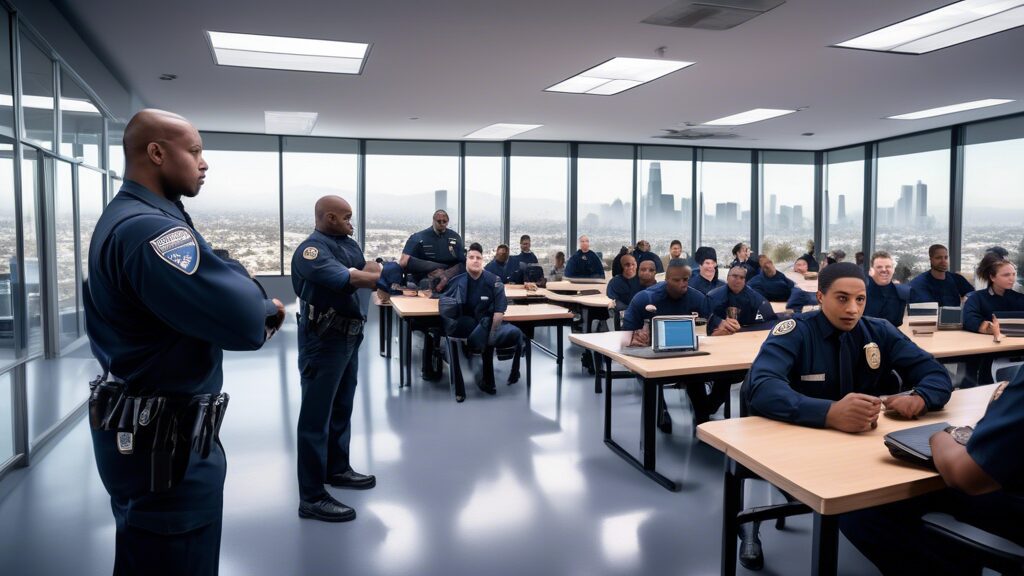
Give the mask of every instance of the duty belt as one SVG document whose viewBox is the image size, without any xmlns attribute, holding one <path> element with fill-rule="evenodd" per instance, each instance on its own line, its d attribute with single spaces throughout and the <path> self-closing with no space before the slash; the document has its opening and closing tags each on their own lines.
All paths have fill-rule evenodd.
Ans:
<svg viewBox="0 0 1024 576">
<path fill-rule="evenodd" d="M 302 301 L 301 308 L 305 308 L 308 321 L 307 328 L 311 330 L 318 336 L 322 336 L 328 332 L 333 331 L 346 335 L 352 336 L 356 336 L 362 333 L 365 322 L 361 319 L 349 318 L 338 316 L 337 311 L 333 308 L 328 307 L 324 312 L 318 313 L 313 305 Z"/>
<path fill-rule="evenodd" d="M 89 415 L 92 430 L 116 431 L 116 447 L 122 455 L 133 455 L 136 451 L 144 452 L 148 445 L 151 461 L 150 490 L 156 492 L 170 490 L 184 478 L 192 452 L 205 459 L 209 456 L 213 443 L 219 440 L 219 433 L 230 397 L 227 393 L 183 396 L 130 395 L 126 382 L 100 375 L 90 384 Z"/>
</svg>

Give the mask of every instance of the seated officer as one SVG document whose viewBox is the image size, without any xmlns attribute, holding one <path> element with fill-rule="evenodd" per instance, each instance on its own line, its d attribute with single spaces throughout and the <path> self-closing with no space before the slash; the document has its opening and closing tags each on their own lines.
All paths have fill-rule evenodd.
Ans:
<svg viewBox="0 0 1024 576">
<path fill-rule="evenodd" d="M 641 290 L 640 282 L 637 276 L 637 263 L 632 255 L 627 254 L 619 261 L 623 269 L 622 274 L 612 278 L 606 286 L 606 295 L 613 302 L 608 306 L 618 312 L 627 309 L 634 296 Z"/>
<path fill-rule="evenodd" d="M 708 318 L 710 314 L 708 302 L 704 295 L 698 291 L 687 289 L 692 271 L 683 259 L 670 261 L 664 281 L 642 291 L 633 298 L 625 313 L 622 330 L 633 331 L 631 343 L 637 346 L 650 346 L 650 328 L 645 329 L 645 321 L 659 315 L 686 315 L 695 314 L 703 318 Z M 687 389 L 696 413 L 711 414 L 706 407 L 708 403 L 702 382 L 699 386 L 694 385 L 692 394 L 689 386 Z M 666 433 L 671 433 L 671 419 L 665 405 L 663 391 L 659 386 L 659 428 Z"/>
<path fill-rule="evenodd" d="M 936 244 L 929 247 L 929 256 L 931 268 L 929 272 L 920 274 L 910 282 L 911 292 L 910 303 L 937 302 L 939 306 L 960 306 L 964 297 L 974 290 L 970 283 L 961 275 L 953 272 L 949 272 L 949 259 L 948 250 L 942 245 Z"/>
<path fill-rule="evenodd" d="M 815 245 L 814 240 L 809 240 L 807 243 L 807 252 L 798 258 L 798 260 L 804 260 L 807 265 L 807 270 L 798 273 L 803 273 L 808 271 L 813 272 L 819 272 L 819 264 L 814 255 Z M 795 265 L 793 271 L 797 271 Z"/>
<path fill-rule="evenodd" d="M 815 293 L 804 290 L 795 285 L 791 290 L 790 296 L 786 303 L 786 308 L 795 312 L 800 312 L 806 307 L 817 306 L 818 302 L 816 298 Z"/>
<path fill-rule="evenodd" d="M 531 237 L 525 234 L 520 237 L 520 246 L 521 252 L 514 257 L 517 263 L 528 264 L 538 264 L 538 258 L 531 250 Z"/>
<path fill-rule="evenodd" d="M 416 283 L 422 280 L 427 274 L 436 269 L 445 269 L 457 264 L 466 262 L 463 239 L 459 234 L 448 228 L 449 216 L 445 210 L 436 210 L 433 216 L 433 225 L 426 229 L 412 234 L 405 244 L 399 263 L 413 278 Z"/>
<path fill-rule="evenodd" d="M 483 379 L 476 384 L 485 393 L 492 395 L 496 393 L 493 370 L 493 356 L 492 351 L 496 348 L 515 347 L 515 354 L 508 382 L 509 386 L 520 379 L 519 358 L 524 339 L 522 332 L 517 327 L 502 322 L 507 305 L 503 284 L 497 276 L 484 270 L 482 248 L 478 243 L 472 243 L 467 253 L 466 273 L 455 277 L 448 284 L 444 297 L 455 300 L 457 316 L 452 326 L 447 327 L 448 333 L 455 337 L 467 338 L 469 348 L 482 352 L 483 364 Z"/>
<path fill-rule="evenodd" d="M 871 275 L 867 280 L 867 300 L 864 315 L 876 318 L 884 318 L 897 327 L 902 325 L 910 294 L 910 286 L 893 283 L 894 261 L 889 252 L 879 251 L 873 254 L 871 260 Z"/>
<path fill-rule="evenodd" d="M 735 245 L 732 249 L 732 253 L 734 257 L 734 261 L 730 264 L 730 268 L 738 264 L 744 266 L 747 270 L 747 281 L 752 280 L 756 275 L 760 273 L 760 267 L 757 261 L 752 255 L 750 247 L 746 243 L 740 242 Z"/>
<path fill-rule="evenodd" d="M 746 388 L 742 392 L 752 414 L 805 426 L 834 429 L 851 433 L 866 432 L 874 427 L 883 405 L 907 418 L 943 408 L 951 395 L 952 385 L 949 374 L 930 354 L 922 350 L 888 322 L 863 316 L 866 299 L 866 282 L 862 269 L 851 263 L 837 263 L 821 269 L 816 297 L 822 310 L 798 315 L 777 324 L 761 348 L 751 367 Z M 746 567 L 758 570 L 764 562 L 757 531 L 758 522 L 741 526 L 740 562 Z M 889 375 L 894 369 L 912 394 L 888 398 L 884 395 L 899 393 Z M 892 540 L 892 547 L 902 549 L 897 540 Z"/>
<path fill-rule="evenodd" d="M 1012 263 L 995 253 L 988 253 L 979 263 L 976 270 L 976 277 L 987 281 L 987 289 L 976 291 L 969 295 L 963 306 L 963 329 L 984 334 L 993 334 L 998 322 L 993 316 L 994 312 L 1024 311 L 1024 294 L 1014 291 L 1016 280 L 1016 269 Z"/>
<path fill-rule="evenodd" d="M 974 428 L 951 426 L 933 435 L 929 441 L 935 467 L 948 487 L 946 490 L 891 504 L 844 514 L 839 519 L 841 532 L 884 574 L 980 575 L 983 567 L 973 556 L 949 545 L 948 541 L 926 532 L 921 517 L 928 512 L 942 512 L 953 515 L 958 520 L 1024 546 L 1024 496 L 1024 459 L 1019 456 L 1024 440 L 1024 374 L 1021 370 L 1011 383 L 997 387 L 982 418 Z"/>
<path fill-rule="evenodd" d="M 793 272 L 797 274 L 803 275 L 810 271 L 809 266 L 808 256 L 805 255 L 798 258 L 794 261 L 793 268 Z"/>
<path fill-rule="evenodd" d="M 652 261 L 655 265 L 657 274 L 663 272 L 664 270 L 661 260 L 656 254 L 651 251 L 650 243 L 645 240 L 639 240 L 636 244 L 635 248 L 632 254 L 637 261 L 638 265 L 645 261 Z"/>
<path fill-rule="evenodd" d="M 564 276 L 568 278 L 605 278 L 603 264 L 599 256 L 590 250 L 590 245 L 589 238 L 585 235 L 579 236 L 579 248 L 577 252 L 571 256 L 565 266 Z"/>
<path fill-rule="evenodd" d="M 759 293 L 747 286 L 745 278 L 746 270 L 742 265 L 736 265 L 731 268 L 727 277 L 727 285 L 711 291 L 707 296 L 712 315 L 708 318 L 707 333 L 713 336 L 729 335 L 739 332 L 741 328 L 763 324 L 763 329 L 768 329 L 771 325 L 766 323 L 774 321 L 777 317 L 768 301 Z"/>
<path fill-rule="evenodd" d="M 795 285 L 794 281 L 777 271 L 772 260 L 766 254 L 758 256 L 758 261 L 762 272 L 748 281 L 749 287 L 758 292 L 771 302 L 784 302 L 789 298 L 792 289 Z"/>
<path fill-rule="evenodd" d="M 719 278 L 717 255 L 715 249 L 707 246 L 702 246 L 696 250 L 694 259 L 698 267 L 698 273 L 691 280 L 690 287 L 695 289 L 706 295 L 712 290 L 726 285 Z"/>
<path fill-rule="evenodd" d="M 684 258 L 683 253 L 682 244 L 680 240 L 672 240 L 670 244 L 669 255 L 661 257 L 663 267 L 667 267 L 668 262 L 673 259 Z"/>
<path fill-rule="evenodd" d="M 638 264 L 637 271 L 638 269 L 637 275 L 641 289 L 645 289 L 655 285 L 657 283 L 656 274 L 656 269 L 651 261 L 646 261 L 643 263 Z"/>
<path fill-rule="evenodd" d="M 512 277 L 518 277 L 518 270 L 513 269 L 514 262 L 511 261 L 509 255 L 509 248 L 506 244 L 501 244 L 497 247 L 494 259 L 486 265 L 485 270 L 497 276 L 505 284 L 514 283 Z"/>
</svg>

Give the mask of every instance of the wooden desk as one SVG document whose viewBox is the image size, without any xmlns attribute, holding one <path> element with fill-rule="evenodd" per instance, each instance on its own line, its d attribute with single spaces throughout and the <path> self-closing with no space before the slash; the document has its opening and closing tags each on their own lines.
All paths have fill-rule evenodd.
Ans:
<svg viewBox="0 0 1024 576">
<path fill-rule="evenodd" d="M 546 283 L 545 288 L 550 291 L 575 291 L 577 292 L 591 290 L 597 290 L 603 294 L 610 278 L 605 278 L 600 283 L 596 282 L 590 283 L 577 283 L 570 280 L 550 281 Z"/>
<path fill-rule="evenodd" d="M 388 302 L 382 302 L 376 290 L 373 289 L 371 299 L 373 304 L 378 307 L 379 319 L 379 342 L 380 348 L 379 353 L 382 357 L 391 358 L 391 348 L 393 317 L 392 305 L 389 300 Z"/>
<path fill-rule="evenodd" d="M 547 291 L 541 288 L 534 291 L 527 291 L 524 285 L 510 284 L 506 284 L 505 287 L 506 298 L 510 301 L 525 300 L 541 300 L 541 301 L 547 297 Z"/>
<path fill-rule="evenodd" d="M 551 304 L 539 303 L 540 304 L 516 305 L 509 305 L 504 316 L 505 321 L 513 323 L 522 330 L 526 339 L 527 387 L 531 388 L 531 375 L 532 349 L 534 345 L 544 349 L 542 345 L 534 343 L 535 328 L 542 326 L 556 326 L 557 351 L 553 354 L 560 374 L 563 355 L 563 328 L 571 323 L 574 314 L 564 307 Z"/>
<path fill-rule="evenodd" d="M 875 430 L 859 434 L 850 434 L 834 430 L 803 427 L 758 417 L 741 418 L 703 423 L 698 428 L 697 435 L 699 439 L 721 451 L 731 460 L 795 497 L 814 511 L 814 548 L 812 574 L 835 574 L 838 537 L 838 514 L 912 498 L 945 487 L 941 477 L 934 471 L 902 462 L 892 457 L 883 443 L 883 437 L 890 432 L 920 425 L 945 421 L 955 425 L 973 425 L 982 417 L 995 384 L 955 391 L 944 410 L 929 413 L 915 421 L 893 419 L 882 415 Z M 722 575 L 735 574 L 737 531 L 736 516 L 740 511 L 742 489 L 733 466 L 727 466 L 725 476 Z"/>
</svg>

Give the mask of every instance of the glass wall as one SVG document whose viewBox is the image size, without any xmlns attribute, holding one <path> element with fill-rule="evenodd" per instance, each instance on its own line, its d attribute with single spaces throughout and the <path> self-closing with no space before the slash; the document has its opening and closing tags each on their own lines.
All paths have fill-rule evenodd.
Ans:
<svg viewBox="0 0 1024 576">
<path fill-rule="evenodd" d="M 503 166 L 503 143 L 476 142 L 465 144 L 465 239 L 467 243 L 478 242 L 484 247 L 486 260 L 501 241 Z M 510 254 L 519 254 L 518 246 L 519 236 L 510 238 Z"/>
<path fill-rule="evenodd" d="M 80 252 L 82 276 L 83 283 L 88 279 L 88 254 L 92 234 L 105 205 L 103 194 L 103 174 L 85 167 L 78 167 L 78 181 L 79 187 L 78 194 L 79 206 Z"/>
<path fill-rule="evenodd" d="M 62 68 L 61 73 L 61 95 L 60 99 L 61 115 L 61 136 L 60 153 L 68 157 L 79 158 L 87 165 L 99 167 L 101 162 L 100 153 L 104 118 L 84 89 Z"/>
<path fill-rule="evenodd" d="M 610 269 L 612 261 L 622 246 L 631 247 L 632 223 L 632 201 L 634 177 L 633 168 L 633 145 L 609 145 L 581 144 L 578 148 L 577 181 L 577 234 L 589 236 L 591 250 L 602 254 L 606 267 Z"/>
<path fill-rule="evenodd" d="M 184 208 L 191 216 L 197 229 L 213 248 L 228 250 L 231 258 L 238 260 L 252 274 L 281 274 L 280 196 L 278 138 L 273 136 L 203 133 L 204 157 L 209 166 L 204 184 L 197 197 L 183 199 Z"/>
<path fill-rule="evenodd" d="M 16 348 L 15 319 L 15 289 L 17 285 L 17 248 L 18 244 L 14 178 L 13 144 L 7 142 L 7 138 L 0 138 L 0 370 L 7 369 L 19 355 Z M 2 415 L 4 401 L 9 399 L 0 386 L 0 427 L 6 425 Z M 3 449 L 3 430 L 0 430 L 0 463 L 5 459 Z"/>
<path fill-rule="evenodd" d="M 790 152 L 766 151 L 761 154 L 761 178 L 763 238 L 761 253 L 767 254 L 776 264 L 778 268 L 784 270 L 791 267 L 793 261 L 804 252 L 808 241 L 814 236 L 814 152 Z"/>
<path fill-rule="evenodd" d="M 55 167 L 54 206 L 57 306 L 59 321 L 60 346 L 62 350 L 79 337 L 79 320 L 78 313 L 79 307 L 76 262 L 77 249 L 75 231 L 74 195 L 72 165 L 65 161 L 53 161 Z"/>
<path fill-rule="evenodd" d="M 825 244 L 815 252 L 827 252 L 831 250 L 843 250 L 848 256 L 848 262 L 856 252 L 864 250 L 863 235 L 864 161 L 864 147 L 860 146 L 828 152 L 825 158 L 826 211 L 828 218 L 825 230 Z"/>
<path fill-rule="evenodd" d="M 124 177 L 125 161 L 123 147 L 123 136 L 125 124 L 109 121 L 107 123 L 107 158 L 108 168 L 111 173 L 121 177 Z M 115 194 L 118 189 L 114 189 Z"/>
<path fill-rule="evenodd" d="M 891 252 L 896 260 L 895 279 L 904 282 L 929 269 L 928 246 L 938 243 L 948 246 L 949 236 L 949 206 L 950 130 L 943 130 L 924 134 L 881 142 L 878 146 L 878 161 L 875 248 Z"/>
<path fill-rule="evenodd" d="M 16 138 L 14 123 L 12 68 L 10 22 L 5 16 L 0 23 L 0 135 L 12 139 Z M 5 12 L 1 14 L 6 16 Z"/>
<path fill-rule="evenodd" d="M 429 228 L 432 224 L 432 215 L 435 210 L 445 209 L 449 216 L 449 228 L 459 232 L 458 196 L 459 184 L 459 143 L 368 141 L 366 145 L 366 245 L 363 250 L 372 258 L 398 259 L 407 240 L 412 233 Z"/>
<path fill-rule="evenodd" d="M 41 164 L 38 151 L 30 147 L 24 147 L 21 174 L 21 202 L 24 269 L 24 286 L 15 286 L 15 305 L 24 307 L 26 329 L 24 335 L 18 335 L 20 348 L 26 351 L 28 357 L 42 354 L 44 350 L 43 323 L 43 305 L 41 291 L 39 233 L 40 226 L 38 205 Z"/>
<path fill-rule="evenodd" d="M 510 203 L 510 238 L 518 239 L 522 234 L 529 234 L 532 239 L 532 251 L 536 253 L 541 264 L 547 269 L 553 264 L 555 252 L 567 250 L 567 205 L 569 176 L 568 143 L 513 142 L 511 146 Z M 572 250 L 576 250 L 576 239 L 571 239 Z"/>
<path fill-rule="evenodd" d="M 692 173 L 693 169 L 693 150 L 689 148 L 660 146 L 641 146 L 637 176 L 639 197 L 636 213 L 637 223 L 637 239 L 646 239 L 651 245 L 651 249 L 660 256 L 668 254 L 672 239 L 682 242 L 685 255 L 692 255 L 693 250 L 690 244 L 692 235 L 693 193 Z"/>
<path fill-rule="evenodd" d="M 14 456 L 14 437 L 12 391 L 12 372 L 0 373 L 0 464 Z"/>
<path fill-rule="evenodd" d="M 750 211 L 751 187 L 751 152 L 746 150 L 705 149 L 703 153 L 699 185 L 700 194 L 698 198 L 703 219 L 703 236 L 701 243 L 715 248 L 720 265 L 727 265 L 734 259 L 731 252 L 734 245 L 740 242 L 750 243 L 751 220 Z"/>
<path fill-rule="evenodd" d="M 357 141 L 320 138 L 284 137 L 282 141 L 283 192 L 284 274 L 290 274 L 292 257 L 299 244 L 311 234 L 315 227 L 314 207 L 320 196 L 337 195 L 348 201 L 353 210 L 353 226 L 357 221 L 357 193 L 357 169 L 358 145 Z M 359 231 L 355 230 L 354 236 L 358 238 Z"/>
<path fill-rule="evenodd" d="M 29 34 L 22 28 L 20 46 L 21 56 L 22 100 L 24 128 L 23 138 L 47 149 L 53 149 L 54 131 L 54 74 L 53 61 L 35 44 L 29 40 Z"/>
</svg>

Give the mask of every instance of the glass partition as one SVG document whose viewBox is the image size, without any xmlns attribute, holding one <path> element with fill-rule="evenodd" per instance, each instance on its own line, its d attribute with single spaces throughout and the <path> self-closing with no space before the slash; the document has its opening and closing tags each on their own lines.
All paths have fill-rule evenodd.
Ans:
<svg viewBox="0 0 1024 576">
<path fill-rule="evenodd" d="M 766 151 L 761 154 L 761 179 L 763 238 L 761 252 L 768 255 L 780 270 L 790 268 L 794 260 L 805 252 L 808 241 L 814 238 L 814 152 L 790 152 Z"/>
<path fill-rule="evenodd" d="M 715 248 L 720 266 L 728 265 L 733 259 L 732 248 L 739 242 L 750 243 L 751 220 L 750 211 L 751 187 L 751 152 L 746 150 L 704 149 L 700 171 L 699 198 L 703 220 L 702 244 Z"/>
<path fill-rule="evenodd" d="M 530 234 L 532 241 L 532 250 L 547 271 L 553 264 L 555 253 L 567 249 L 567 210 L 569 161 L 568 157 L 569 147 L 567 143 L 513 142 L 511 146 L 510 205 L 510 238 L 518 239 L 522 234 Z M 576 239 L 571 239 L 572 251 L 576 250 Z"/>
<path fill-rule="evenodd" d="M 610 270 L 612 261 L 623 246 L 631 247 L 633 195 L 633 147 L 628 145 L 613 145 L 581 144 L 578 148 L 577 181 L 577 234 L 589 236 L 591 250 L 602 254 L 606 267 Z"/>
</svg>

